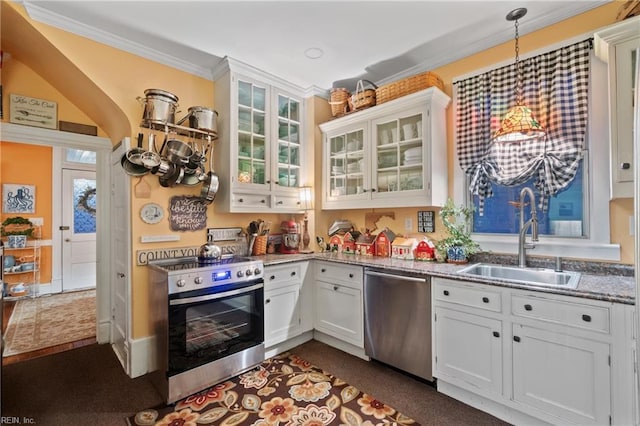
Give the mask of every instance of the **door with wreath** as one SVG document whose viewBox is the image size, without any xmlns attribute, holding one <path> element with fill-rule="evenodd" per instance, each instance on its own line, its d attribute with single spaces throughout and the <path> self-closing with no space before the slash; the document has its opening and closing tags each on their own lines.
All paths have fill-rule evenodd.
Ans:
<svg viewBox="0 0 640 426">
<path fill-rule="evenodd" d="M 62 292 L 84 289 L 95 288 L 96 282 L 96 173 L 92 171 L 63 169 L 62 180 L 63 189 L 62 194 L 62 245 L 63 249 L 62 256 Z"/>
</svg>

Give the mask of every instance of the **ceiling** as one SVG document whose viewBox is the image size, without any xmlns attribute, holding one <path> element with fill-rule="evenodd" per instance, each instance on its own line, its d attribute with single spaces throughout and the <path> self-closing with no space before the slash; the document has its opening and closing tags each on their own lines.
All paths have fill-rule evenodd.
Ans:
<svg viewBox="0 0 640 426">
<path fill-rule="evenodd" d="M 343 86 L 353 90 L 357 79 L 365 78 L 379 84 L 438 67 L 507 41 L 514 38 L 514 24 L 505 19 L 507 12 L 519 7 L 526 7 L 529 13 L 519 21 L 520 34 L 523 35 L 606 3 L 610 0 L 534 1 L 308 1 L 304 0 L 276 1 L 43 1 L 21 0 L 31 18 L 203 77 L 212 79 L 212 70 L 223 57 L 228 56 L 286 80 L 304 89 L 321 90 Z M 323 52 L 320 58 L 311 58 L 304 55 L 308 48 L 311 54 Z"/>
</svg>

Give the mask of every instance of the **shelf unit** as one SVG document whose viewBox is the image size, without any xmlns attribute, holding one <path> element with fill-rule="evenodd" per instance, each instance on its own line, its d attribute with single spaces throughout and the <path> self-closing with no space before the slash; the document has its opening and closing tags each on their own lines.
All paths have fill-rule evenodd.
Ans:
<svg viewBox="0 0 640 426">
<path fill-rule="evenodd" d="M 4 300 L 12 301 L 32 297 L 39 297 L 40 291 L 41 243 L 41 226 L 34 226 L 32 235 L 28 236 L 25 247 L 10 247 L 7 236 L 2 237 L 4 248 L 4 257 L 13 256 L 15 263 L 14 267 L 4 268 L 3 275 L 4 284 L 5 288 L 3 290 L 5 293 Z M 11 295 L 11 289 L 20 283 L 24 284 L 26 291 L 25 295 L 15 296 Z"/>
</svg>

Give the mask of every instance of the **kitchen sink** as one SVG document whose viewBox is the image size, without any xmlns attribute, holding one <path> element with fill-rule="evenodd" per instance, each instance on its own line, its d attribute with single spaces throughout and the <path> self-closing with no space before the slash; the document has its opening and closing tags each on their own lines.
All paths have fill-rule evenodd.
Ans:
<svg viewBox="0 0 640 426">
<path fill-rule="evenodd" d="M 542 286 L 575 289 L 579 282 L 581 274 L 577 272 L 567 271 L 555 271 L 551 269 L 535 268 L 520 268 L 522 267 L 477 263 L 458 271 L 459 274 L 466 274 L 490 278 L 502 279 L 503 280 Z"/>
</svg>

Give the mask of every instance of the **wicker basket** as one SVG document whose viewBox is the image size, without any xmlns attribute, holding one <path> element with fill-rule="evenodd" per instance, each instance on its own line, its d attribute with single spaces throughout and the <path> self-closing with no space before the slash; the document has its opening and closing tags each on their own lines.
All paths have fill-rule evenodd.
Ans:
<svg viewBox="0 0 640 426">
<path fill-rule="evenodd" d="M 373 83 L 367 80 L 358 80 L 356 88 L 356 92 L 351 96 L 350 103 L 350 110 L 355 111 L 371 107 L 376 105 L 376 92 L 377 86 Z M 372 89 L 370 88 L 366 89 L 363 87 L 365 82 L 374 87 Z"/>
<path fill-rule="evenodd" d="M 440 76 L 432 72 L 429 71 L 381 86 L 376 89 L 376 100 L 377 104 L 381 104 L 409 94 L 434 86 L 439 88 L 440 90 L 444 90 L 444 84 Z"/>
<path fill-rule="evenodd" d="M 256 236 L 252 251 L 252 255 L 265 255 L 267 250 L 267 248 L 268 236 Z"/>
<path fill-rule="evenodd" d="M 335 88 L 331 90 L 329 103 L 331 106 L 332 117 L 336 117 L 341 116 L 345 114 L 349 111 L 349 99 L 351 96 L 350 92 L 344 88 Z"/>
</svg>

